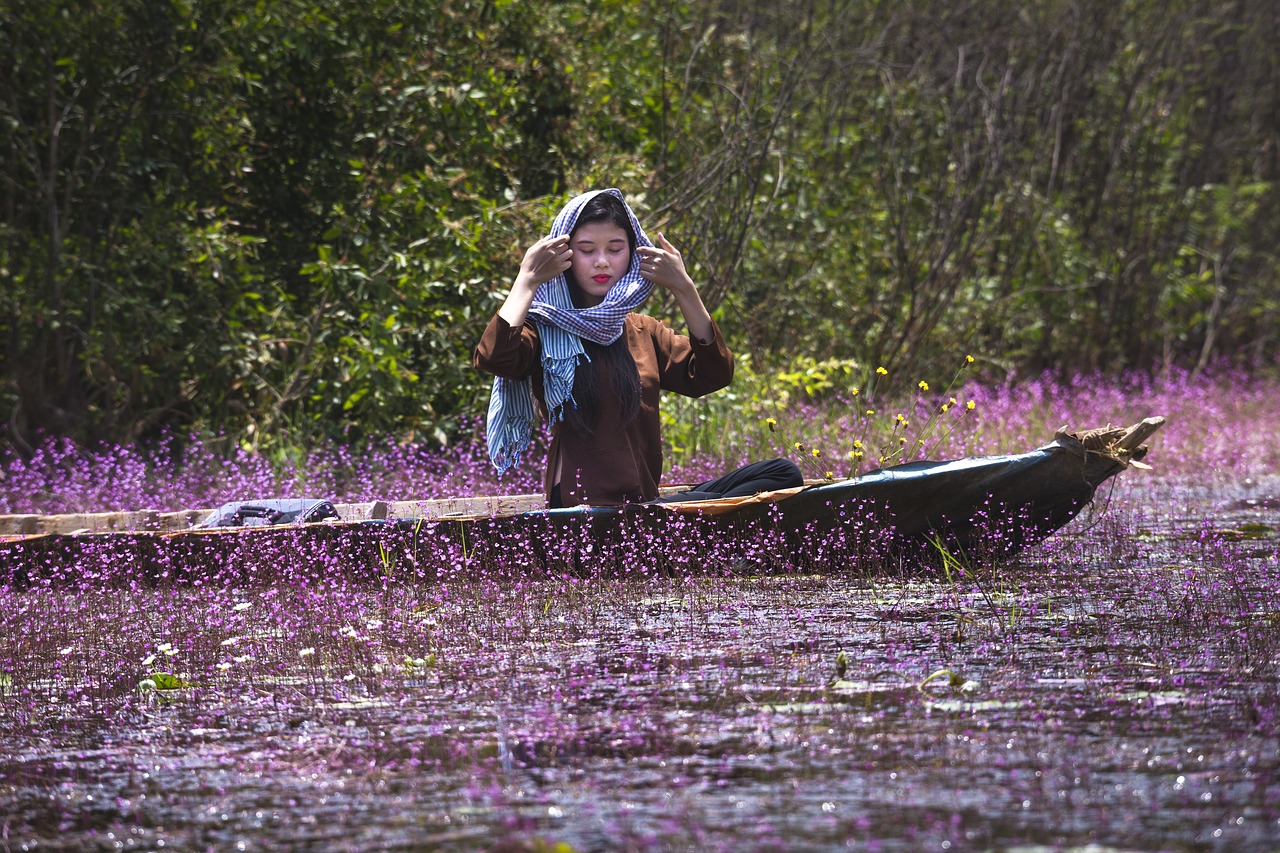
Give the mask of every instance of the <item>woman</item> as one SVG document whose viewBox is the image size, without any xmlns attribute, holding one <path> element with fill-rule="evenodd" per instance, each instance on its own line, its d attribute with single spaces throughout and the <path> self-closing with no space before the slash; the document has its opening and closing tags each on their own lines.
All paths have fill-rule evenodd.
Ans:
<svg viewBox="0 0 1280 853">
<path fill-rule="evenodd" d="M 527 447 L 538 413 L 550 421 L 553 433 L 544 484 L 550 506 L 609 505 L 657 500 L 662 464 L 659 404 L 662 389 L 695 397 L 726 387 L 733 376 L 733 359 L 685 267 L 679 251 L 660 234 L 660 246 L 650 242 L 618 189 L 589 192 L 570 200 L 555 219 L 550 234 L 528 247 L 508 296 L 487 327 L 472 360 L 476 367 L 496 375 L 488 416 L 489 453 L 500 473 L 514 465 Z M 798 469 L 784 459 L 754 465 L 699 487 L 693 498 L 720 497 L 802 484 Z M 674 294 L 691 335 L 678 335 L 657 319 L 632 312 L 646 300 L 655 284 Z"/>
</svg>

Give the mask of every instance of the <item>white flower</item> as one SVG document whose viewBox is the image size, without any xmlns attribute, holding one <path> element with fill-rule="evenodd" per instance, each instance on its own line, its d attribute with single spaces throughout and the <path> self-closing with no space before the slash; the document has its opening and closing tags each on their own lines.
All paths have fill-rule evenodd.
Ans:
<svg viewBox="0 0 1280 853">
<path fill-rule="evenodd" d="M 240 602 L 235 605 L 233 609 L 234 611 L 241 612 L 250 609 L 253 605 L 248 602 Z"/>
<path fill-rule="evenodd" d="M 74 649 L 71 645 L 60 650 L 59 654 L 63 656 L 69 655 Z"/>
<path fill-rule="evenodd" d="M 299 650 L 299 657 L 306 657 L 311 656 L 315 654 L 315 647 L 307 647 Z"/>
<path fill-rule="evenodd" d="M 228 662 L 221 662 L 217 664 L 217 668 L 222 671 L 226 671 L 232 668 L 233 664 Z"/>
</svg>

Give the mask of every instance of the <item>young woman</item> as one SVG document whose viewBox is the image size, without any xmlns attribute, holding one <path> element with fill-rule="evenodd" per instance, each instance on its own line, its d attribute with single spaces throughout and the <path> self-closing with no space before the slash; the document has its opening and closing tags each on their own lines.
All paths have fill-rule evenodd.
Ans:
<svg viewBox="0 0 1280 853">
<path fill-rule="evenodd" d="M 686 269 L 680 252 L 660 233 L 658 246 L 651 243 L 618 189 L 589 192 L 570 200 L 555 219 L 550 234 L 529 247 L 506 300 L 487 327 L 472 359 L 475 366 L 496 376 L 488 416 L 489 453 L 501 473 L 514 465 L 527 447 L 539 414 L 552 424 L 552 437 L 544 483 L 550 506 L 609 505 L 657 500 L 662 464 L 659 404 L 662 389 L 695 398 L 727 386 L 733 375 L 733 359 Z M 787 460 L 770 460 L 699 486 L 689 499 L 732 496 L 802 484 L 798 469 Z M 657 319 L 633 312 L 647 299 L 655 284 L 673 293 L 691 335 L 678 335 Z"/>
</svg>

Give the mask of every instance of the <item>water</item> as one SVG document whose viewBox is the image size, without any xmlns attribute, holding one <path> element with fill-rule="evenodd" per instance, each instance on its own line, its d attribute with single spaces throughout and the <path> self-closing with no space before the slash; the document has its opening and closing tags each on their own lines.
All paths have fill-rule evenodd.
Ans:
<svg viewBox="0 0 1280 853">
<path fill-rule="evenodd" d="M 1048 542 L 1008 564 L 969 567 L 963 576 L 838 564 L 755 577 L 717 571 L 676 578 L 469 577 L 455 572 L 447 582 L 146 586 L 95 582 L 76 590 L 1 590 L 0 833 L 8 849 L 611 850 L 1280 850 L 1280 503 L 1260 485 L 1229 493 L 1146 487 L 1116 493 Z M 152 672 L 171 672 L 189 686 L 167 691 L 138 687 Z"/>
</svg>

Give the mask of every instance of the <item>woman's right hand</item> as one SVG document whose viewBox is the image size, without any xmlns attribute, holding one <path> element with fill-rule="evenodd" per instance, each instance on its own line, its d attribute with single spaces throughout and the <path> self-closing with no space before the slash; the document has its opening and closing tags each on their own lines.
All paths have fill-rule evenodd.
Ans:
<svg viewBox="0 0 1280 853">
<path fill-rule="evenodd" d="M 523 324 L 540 286 L 570 268 L 572 253 L 568 246 L 570 238 L 566 235 L 559 237 L 544 237 L 528 248 L 521 263 L 521 268 L 504 303 L 498 313 L 513 328 Z"/>
<path fill-rule="evenodd" d="M 571 265 L 572 252 L 569 248 L 569 237 L 565 235 L 558 237 L 545 237 L 537 241 L 527 249 L 521 264 L 520 273 L 517 280 L 535 291 L 542 284 L 569 269 Z"/>
</svg>

